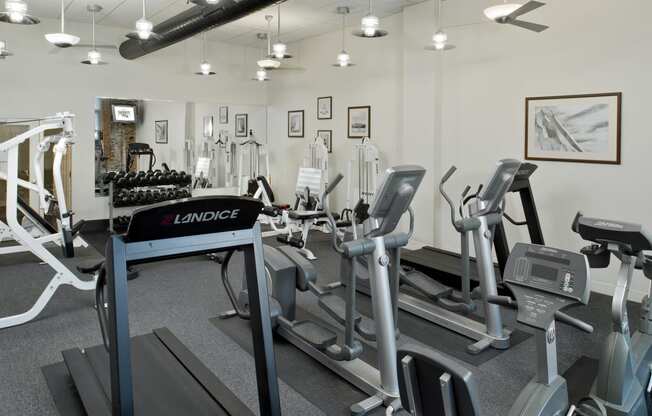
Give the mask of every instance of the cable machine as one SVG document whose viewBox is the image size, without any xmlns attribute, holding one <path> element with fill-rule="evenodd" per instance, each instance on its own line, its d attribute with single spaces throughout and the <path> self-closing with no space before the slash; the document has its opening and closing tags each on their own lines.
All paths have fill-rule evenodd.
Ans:
<svg viewBox="0 0 652 416">
<path fill-rule="evenodd" d="M 238 173 L 238 193 L 242 195 L 248 193 L 249 180 L 255 179 L 259 176 L 265 176 L 269 182 L 269 156 L 265 144 L 258 141 L 254 135 L 253 130 L 250 130 L 248 139 L 240 143 L 238 149 L 239 154 Z"/>
<path fill-rule="evenodd" d="M 350 212 L 360 200 L 368 206 L 372 203 L 376 189 L 378 176 L 380 175 L 380 154 L 379 150 L 375 145 L 371 143 L 369 138 L 365 136 L 360 143 L 354 146 L 352 157 L 349 161 L 348 166 L 347 179 L 347 199 L 345 212 Z"/>
</svg>

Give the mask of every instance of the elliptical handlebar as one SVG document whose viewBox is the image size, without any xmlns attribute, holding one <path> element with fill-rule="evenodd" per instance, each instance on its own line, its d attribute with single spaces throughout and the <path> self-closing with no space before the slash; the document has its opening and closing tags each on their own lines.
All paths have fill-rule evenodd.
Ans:
<svg viewBox="0 0 652 416">
<path fill-rule="evenodd" d="M 594 330 L 593 326 L 577 318 L 575 318 L 561 311 L 554 311 L 554 319 L 558 321 L 574 327 L 587 333 L 591 334 Z M 497 305 L 513 309 L 518 309 L 518 305 L 517 301 L 508 296 L 489 295 L 487 298 L 487 302 Z"/>
<path fill-rule="evenodd" d="M 457 169 L 455 166 L 451 166 L 449 169 L 444 175 L 441 180 L 439 186 L 439 190 L 441 194 L 444 198 L 448 204 L 450 208 L 451 221 L 454 225 L 456 222 L 455 206 L 453 202 L 446 192 L 445 193 L 444 184 L 447 182 Z"/>
<path fill-rule="evenodd" d="M 334 218 L 330 209 L 328 196 L 336 187 L 340 183 L 344 177 L 341 173 L 338 173 L 334 180 L 330 182 L 328 186 L 324 191 L 321 197 L 322 207 L 326 215 L 332 230 L 331 234 L 332 238 L 332 243 L 335 250 L 340 253 L 344 253 L 340 243 L 338 243 L 337 232 L 337 224 Z"/>
</svg>

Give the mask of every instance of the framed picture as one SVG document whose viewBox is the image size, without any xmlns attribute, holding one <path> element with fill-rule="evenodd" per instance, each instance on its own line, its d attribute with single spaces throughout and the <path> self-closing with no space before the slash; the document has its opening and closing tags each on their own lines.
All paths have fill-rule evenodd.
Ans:
<svg viewBox="0 0 652 416">
<path fill-rule="evenodd" d="M 228 124 L 228 106 L 220 106 L 219 109 L 219 123 L 222 124 Z"/>
<path fill-rule="evenodd" d="M 532 160 L 611 164 L 621 164 L 621 112 L 622 92 L 612 93 L 540 97 L 527 97 L 525 102 L 526 112 L 525 141 L 525 159 Z"/>
<path fill-rule="evenodd" d="M 213 116 L 204 116 L 203 121 L 203 135 L 205 138 L 209 138 L 213 137 L 214 131 L 213 120 Z"/>
<path fill-rule="evenodd" d="M 293 111 L 288 111 L 288 137 L 304 137 L 304 110 L 295 110 Z"/>
<path fill-rule="evenodd" d="M 328 153 L 332 153 L 332 130 L 317 130 L 317 136 L 321 138 L 324 142 L 328 149 Z"/>
<path fill-rule="evenodd" d="M 155 143 L 168 144 L 168 120 L 156 120 L 155 123 Z"/>
<path fill-rule="evenodd" d="M 326 97 L 317 97 L 317 119 L 321 120 L 326 119 L 332 119 L 332 96 Z"/>
<path fill-rule="evenodd" d="M 371 113 L 370 106 L 359 106 L 355 107 L 348 107 L 348 138 L 359 138 L 370 137 L 371 131 Z"/>
<path fill-rule="evenodd" d="M 235 137 L 247 137 L 248 127 L 248 114 L 235 114 Z"/>
</svg>

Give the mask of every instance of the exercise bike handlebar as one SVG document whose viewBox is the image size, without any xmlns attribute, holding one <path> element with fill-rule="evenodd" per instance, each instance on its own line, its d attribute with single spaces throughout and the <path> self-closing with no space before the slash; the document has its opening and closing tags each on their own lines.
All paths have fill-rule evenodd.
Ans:
<svg viewBox="0 0 652 416">
<path fill-rule="evenodd" d="M 573 317 L 561 311 L 555 311 L 554 316 L 555 320 L 566 324 L 572 326 L 585 332 L 591 334 L 594 330 L 593 326 L 579 319 Z M 518 309 L 518 305 L 517 301 L 508 296 L 489 295 L 486 302 L 513 309 Z"/>
</svg>

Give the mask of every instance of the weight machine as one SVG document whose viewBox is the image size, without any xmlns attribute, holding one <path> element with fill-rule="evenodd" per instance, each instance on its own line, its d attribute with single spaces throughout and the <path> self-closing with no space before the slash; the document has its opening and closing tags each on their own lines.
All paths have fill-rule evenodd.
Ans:
<svg viewBox="0 0 652 416">
<path fill-rule="evenodd" d="M 58 113 L 57 115 L 40 120 L 44 123 L 0 144 L 0 152 L 7 155 L 7 172 L 2 175 L 7 184 L 6 198 L 7 223 L 5 229 L 1 234 L 3 238 L 9 236 L 19 244 L 1 248 L 0 254 L 16 253 L 29 251 L 55 270 L 54 275 L 32 307 L 23 313 L 0 318 L 0 329 L 26 323 L 37 317 L 45 307 L 60 286 L 66 284 L 81 290 L 95 290 L 95 281 L 82 281 L 44 246 L 49 242 L 59 242 L 64 248 L 64 253 L 69 255 L 72 250 L 72 237 L 75 231 L 72 225 L 72 214 L 67 210 L 61 173 L 62 158 L 74 136 L 73 115 L 69 113 Z M 60 211 L 61 231 L 38 238 L 33 237 L 18 221 L 19 202 L 18 191 L 19 186 L 38 192 L 40 205 L 53 199 L 44 190 L 40 162 L 42 155 L 56 140 L 53 170 L 55 187 Z M 59 130 L 64 129 L 59 139 L 48 137 L 39 144 L 39 154 L 35 161 L 37 183 L 36 185 L 18 178 L 18 160 L 20 144 L 48 130 Z"/>
<path fill-rule="evenodd" d="M 309 143 L 305 151 L 302 167 L 306 168 L 319 170 L 321 174 L 320 179 L 319 191 L 314 195 L 321 196 L 326 188 L 328 187 L 328 167 L 329 163 L 328 158 L 328 148 L 323 140 L 320 136 L 316 136 L 312 143 Z M 300 184 L 298 180 L 296 193 L 303 193 L 306 188 L 299 188 Z M 319 209 L 324 201 L 318 201 L 318 207 Z"/>
<path fill-rule="evenodd" d="M 361 143 L 355 145 L 353 151 L 352 158 L 348 161 L 347 176 L 347 195 L 346 206 L 342 213 L 343 219 L 349 219 L 353 209 L 359 202 L 368 207 L 373 201 L 377 184 L 377 180 L 380 173 L 380 153 L 378 147 L 371 143 L 369 138 L 363 138 Z"/>
<path fill-rule="evenodd" d="M 260 176 L 265 176 L 269 181 L 269 156 L 265 144 L 258 141 L 254 135 L 252 130 L 250 130 L 248 139 L 239 144 L 238 183 L 238 193 L 242 195 L 250 193 L 248 189 L 250 180 L 255 180 Z M 261 165 L 264 164 L 264 169 Z"/>
</svg>

